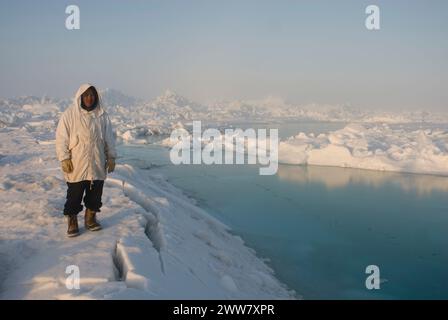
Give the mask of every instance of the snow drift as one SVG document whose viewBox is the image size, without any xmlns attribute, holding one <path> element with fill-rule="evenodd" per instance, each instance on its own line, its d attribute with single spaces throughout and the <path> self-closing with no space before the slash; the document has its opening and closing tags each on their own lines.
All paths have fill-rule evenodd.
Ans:
<svg viewBox="0 0 448 320">
<path fill-rule="evenodd" d="M 387 125 L 349 124 L 344 128 L 331 133 L 317 135 L 301 133 L 284 141 L 280 142 L 279 149 L 279 163 L 303 165 L 305 164 L 316 165 L 346 167 L 386 171 L 394 171 L 431 174 L 448 175 L 448 131 L 440 129 L 413 130 L 399 129 L 392 129 Z"/>
<path fill-rule="evenodd" d="M 277 280 L 272 270 L 238 236 L 232 235 L 227 227 L 197 207 L 178 190 L 159 177 L 150 175 L 150 171 L 138 170 L 126 164 L 118 164 L 116 171 L 106 180 L 103 198 L 104 205 L 99 216 L 104 229 L 94 233 L 81 229 L 82 234 L 76 238 L 66 238 L 66 221 L 62 214 L 66 188 L 59 165 L 54 155 L 54 142 L 50 140 L 38 140 L 25 128 L 2 128 L 0 132 L 0 200 L 2 204 L 0 211 L 0 298 L 5 299 L 265 299 L 295 298 L 295 294 Z M 66 286 L 66 268 L 71 265 L 78 266 L 80 271 L 80 289 L 69 290 Z"/>
</svg>

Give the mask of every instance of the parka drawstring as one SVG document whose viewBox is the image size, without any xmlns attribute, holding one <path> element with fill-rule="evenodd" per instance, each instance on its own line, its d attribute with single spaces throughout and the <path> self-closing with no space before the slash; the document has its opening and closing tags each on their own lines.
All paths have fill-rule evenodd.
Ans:
<svg viewBox="0 0 448 320">
<path fill-rule="evenodd" d="M 90 190 L 92 190 L 93 184 L 93 178 L 90 182 Z"/>
</svg>

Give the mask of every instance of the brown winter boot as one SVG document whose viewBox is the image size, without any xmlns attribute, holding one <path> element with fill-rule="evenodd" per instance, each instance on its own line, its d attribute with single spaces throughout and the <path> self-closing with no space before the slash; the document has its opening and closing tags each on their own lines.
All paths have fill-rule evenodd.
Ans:
<svg viewBox="0 0 448 320">
<path fill-rule="evenodd" d="M 79 231 L 78 224 L 77 215 L 68 215 L 67 217 L 68 223 L 67 237 L 75 237 L 79 235 Z"/>
<path fill-rule="evenodd" d="M 85 228 L 91 231 L 97 231 L 103 228 L 101 226 L 96 220 L 96 212 L 92 210 L 87 208 L 85 212 Z"/>
</svg>

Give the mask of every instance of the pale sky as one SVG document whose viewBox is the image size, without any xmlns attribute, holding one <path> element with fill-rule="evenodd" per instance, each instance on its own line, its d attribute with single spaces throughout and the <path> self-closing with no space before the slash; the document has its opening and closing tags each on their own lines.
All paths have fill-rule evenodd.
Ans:
<svg viewBox="0 0 448 320">
<path fill-rule="evenodd" d="M 422 109 L 448 111 L 448 1 L 420 1 L 416 0 L 370 1 L 357 0 L 327 1 L 194 0 L 122 1 L 102 1 L 0 0 L 0 98 L 24 95 L 71 97 L 82 82 L 92 82 L 100 88 L 114 88 L 130 95 L 147 99 L 154 98 L 169 88 L 193 100 L 204 102 L 225 99 L 260 99 L 270 95 L 283 98 L 292 103 L 350 104 L 361 108 L 380 109 Z M 368 31 L 365 26 L 365 8 L 371 4 L 379 5 L 381 12 L 381 31 Z M 80 7 L 81 29 L 68 31 L 65 27 L 65 7 L 74 3 Z"/>
</svg>

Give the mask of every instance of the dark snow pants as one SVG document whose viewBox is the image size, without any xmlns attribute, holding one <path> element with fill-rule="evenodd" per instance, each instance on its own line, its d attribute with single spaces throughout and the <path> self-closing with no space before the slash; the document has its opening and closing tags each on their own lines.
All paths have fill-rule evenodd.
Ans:
<svg viewBox="0 0 448 320">
<path fill-rule="evenodd" d="M 93 182 L 85 180 L 80 182 L 71 183 L 67 182 L 68 189 L 67 190 L 66 202 L 64 206 L 64 215 L 75 215 L 83 210 L 83 206 L 80 204 L 83 199 L 85 207 L 96 212 L 99 212 L 102 205 L 101 199 L 103 190 L 104 180 L 93 180 Z"/>
</svg>

